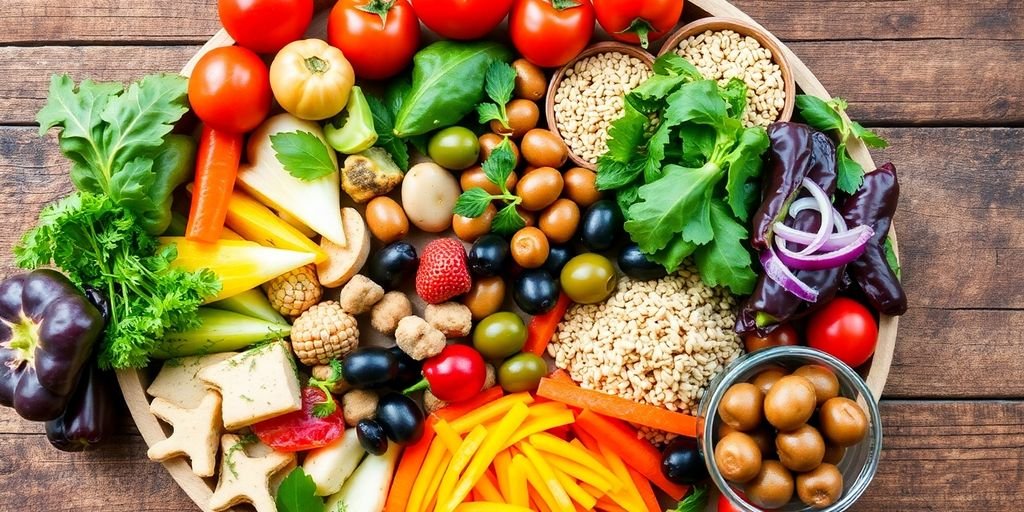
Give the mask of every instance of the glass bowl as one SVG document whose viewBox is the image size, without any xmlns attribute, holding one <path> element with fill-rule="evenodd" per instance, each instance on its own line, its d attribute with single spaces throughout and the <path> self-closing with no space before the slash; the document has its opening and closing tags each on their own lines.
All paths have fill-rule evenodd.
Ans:
<svg viewBox="0 0 1024 512">
<path fill-rule="evenodd" d="M 705 419 L 699 437 L 699 444 L 711 477 L 724 496 L 739 510 L 746 512 L 757 512 L 761 510 L 741 498 L 735 485 L 727 481 L 718 470 L 714 457 L 714 445 L 721 421 L 717 414 L 718 407 L 724 393 L 735 383 L 748 382 L 761 371 L 769 367 L 780 366 L 791 371 L 806 364 L 817 364 L 831 369 L 836 375 L 840 385 L 840 396 L 852 399 L 864 409 L 868 416 L 869 428 L 866 438 L 856 445 L 847 448 L 845 455 L 837 466 L 843 475 L 844 485 L 843 493 L 839 500 L 831 506 L 819 509 L 804 505 L 795 494 L 792 501 L 785 506 L 774 510 L 781 512 L 808 512 L 812 511 L 835 512 L 846 511 L 864 493 L 875 474 L 879 463 L 882 443 L 882 431 L 878 406 L 864 380 L 851 368 L 831 355 L 815 349 L 799 346 L 781 346 L 761 350 L 742 356 L 729 365 L 722 373 L 712 380 L 699 406 L 698 416 Z"/>
</svg>

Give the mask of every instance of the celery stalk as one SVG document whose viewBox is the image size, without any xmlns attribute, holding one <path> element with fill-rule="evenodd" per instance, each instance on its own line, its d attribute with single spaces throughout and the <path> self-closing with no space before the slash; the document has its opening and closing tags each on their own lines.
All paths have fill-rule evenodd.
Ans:
<svg viewBox="0 0 1024 512">
<path fill-rule="evenodd" d="M 206 307 L 202 307 L 196 312 L 201 324 L 197 328 L 167 334 L 162 342 L 150 355 L 155 358 L 163 359 L 240 350 L 255 343 L 282 338 L 290 334 L 291 326 L 250 317 L 233 312 Z"/>
</svg>

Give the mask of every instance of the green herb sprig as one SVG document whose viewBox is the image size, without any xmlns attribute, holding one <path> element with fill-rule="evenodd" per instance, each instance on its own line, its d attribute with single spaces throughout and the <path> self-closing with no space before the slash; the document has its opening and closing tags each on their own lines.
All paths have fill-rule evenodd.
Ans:
<svg viewBox="0 0 1024 512">
<path fill-rule="evenodd" d="M 400 110 L 409 86 L 407 82 L 397 81 L 387 92 L 384 101 L 368 94 L 366 98 L 373 117 L 374 126 L 379 136 L 374 146 L 386 149 L 396 164 L 402 171 L 408 171 L 410 163 L 409 150 L 406 142 L 395 135 L 394 130 L 396 113 Z"/>
<path fill-rule="evenodd" d="M 340 360 L 336 359 L 332 359 L 329 363 L 331 374 L 327 379 L 318 379 L 312 376 L 308 382 L 308 386 L 318 389 L 324 393 L 325 397 L 323 401 L 314 404 L 312 411 L 313 416 L 320 418 L 325 418 L 334 413 L 337 409 L 337 401 L 332 394 L 332 388 L 342 380 L 343 376 L 342 364 Z"/>
<path fill-rule="evenodd" d="M 865 170 L 849 153 L 850 140 L 860 140 L 870 148 L 885 148 L 889 145 L 886 140 L 856 122 L 850 120 L 845 114 L 848 104 L 844 99 L 838 97 L 826 102 L 818 97 L 807 95 L 798 95 L 795 101 L 801 115 L 809 125 L 820 131 L 836 133 L 837 142 L 837 188 L 850 195 L 858 190 L 863 183 Z"/>
<path fill-rule="evenodd" d="M 506 105 L 511 101 L 515 85 L 516 71 L 507 63 L 500 61 L 494 61 L 488 68 L 485 75 L 485 91 L 491 102 L 485 102 L 478 104 L 476 108 L 479 122 L 484 124 L 496 119 L 505 129 L 510 129 Z"/>
<path fill-rule="evenodd" d="M 505 204 L 497 213 L 491 224 L 491 230 L 496 233 L 507 235 L 514 233 L 527 225 L 515 207 L 522 202 L 522 198 L 514 194 L 508 189 L 507 180 L 515 168 L 516 158 L 506 137 L 492 152 L 489 158 L 483 163 L 482 167 L 486 178 L 500 188 L 501 194 L 492 194 L 481 188 L 472 188 L 462 193 L 455 204 L 454 214 L 469 218 L 477 218 L 484 214 L 488 206 L 494 201 L 499 201 Z"/>
<path fill-rule="evenodd" d="M 692 490 L 684 499 L 679 502 L 673 512 L 702 512 L 707 509 L 708 499 L 708 492 L 706 486 L 702 485 L 694 486 Z"/>
<path fill-rule="evenodd" d="M 324 500 L 316 495 L 316 485 L 312 478 L 300 467 L 295 467 L 282 482 L 277 491 L 275 501 L 279 512 L 300 512 L 321 511 L 324 507 Z"/>
<path fill-rule="evenodd" d="M 271 144 L 277 159 L 288 173 L 301 180 L 312 181 L 329 175 L 337 171 L 337 163 L 331 158 L 330 149 L 325 142 L 311 132 L 303 131 L 294 131 L 274 134 L 270 136 Z"/>
</svg>

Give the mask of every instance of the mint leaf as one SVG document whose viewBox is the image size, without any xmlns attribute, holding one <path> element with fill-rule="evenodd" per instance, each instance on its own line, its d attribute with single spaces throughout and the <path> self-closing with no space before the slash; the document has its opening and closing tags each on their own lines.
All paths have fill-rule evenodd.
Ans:
<svg viewBox="0 0 1024 512">
<path fill-rule="evenodd" d="M 300 466 L 291 471 L 278 488 L 275 501 L 279 512 L 302 512 L 321 511 L 325 505 L 321 497 L 316 496 L 316 485 L 312 478 L 304 472 Z"/>
<path fill-rule="evenodd" d="M 298 179 L 308 181 L 319 179 L 337 171 L 336 165 L 330 154 L 330 149 L 322 140 L 311 132 L 301 131 L 287 132 L 271 135 L 271 144 L 277 159 L 288 173 Z"/>
<path fill-rule="evenodd" d="M 743 226 L 734 220 L 725 204 L 718 200 L 713 200 L 710 209 L 710 221 L 714 234 L 713 238 L 707 244 L 697 248 L 695 252 L 695 261 L 703 281 L 710 286 L 726 286 L 735 294 L 746 295 L 751 293 L 758 277 L 751 268 L 752 258 L 741 242 L 747 238 L 748 232 Z"/>
<path fill-rule="evenodd" d="M 514 68 L 507 63 L 499 60 L 491 63 L 486 72 L 485 77 L 485 91 L 490 99 L 499 105 L 506 105 L 512 98 L 517 74 Z"/>
<path fill-rule="evenodd" d="M 801 116 L 806 120 L 809 125 L 820 131 L 824 131 L 841 130 L 844 126 L 844 121 L 841 115 L 826 102 L 818 97 L 807 95 L 798 95 L 796 98 L 796 104 Z"/>
<path fill-rule="evenodd" d="M 490 103 L 481 103 L 476 106 L 476 110 L 478 115 L 478 122 L 481 124 L 486 124 L 493 120 L 499 121 L 503 127 L 508 128 L 507 122 L 503 117 L 501 110 L 496 104 Z"/>
<path fill-rule="evenodd" d="M 491 230 L 496 233 L 504 235 L 508 235 L 512 234 L 526 226 L 526 222 L 519 214 L 514 204 L 509 204 L 498 212 L 491 225 Z"/>
<path fill-rule="evenodd" d="M 872 148 L 883 149 L 888 147 L 888 142 L 884 139 L 876 134 L 872 131 L 864 127 L 855 121 L 850 123 L 853 135 L 863 141 L 867 146 Z"/>
<path fill-rule="evenodd" d="M 492 202 L 493 196 L 482 188 L 476 187 L 463 192 L 459 197 L 454 208 L 453 214 L 468 218 L 476 218 L 481 216 L 486 210 L 488 205 Z"/>
<path fill-rule="evenodd" d="M 849 154 L 845 143 L 841 143 L 837 148 L 837 188 L 842 191 L 851 195 L 860 188 L 864 180 L 864 176 L 865 172 L 861 164 L 854 160 Z"/>
<path fill-rule="evenodd" d="M 508 191 L 506 184 L 509 177 L 515 168 L 516 162 L 516 158 L 507 137 L 497 146 L 496 146 L 482 166 L 485 176 L 493 183 L 497 185 L 506 195 Z"/>
<path fill-rule="evenodd" d="M 853 159 L 848 150 L 851 139 L 859 139 L 867 146 L 873 148 L 884 148 L 888 146 L 887 141 L 858 123 L 848 120 L 843 114 L 848 106 L 846 101 L 838 97 L 826 102 L 816 97 L 801 94 L 797 99 L 797 105 L 809 125 L 821 131 L 834 131 L 837 135 L 837 161 L 838 173 L 837 188 L 848 194 L 853 194 L 858 190 L 863 182 L 864 168 Z"/>
</svg>

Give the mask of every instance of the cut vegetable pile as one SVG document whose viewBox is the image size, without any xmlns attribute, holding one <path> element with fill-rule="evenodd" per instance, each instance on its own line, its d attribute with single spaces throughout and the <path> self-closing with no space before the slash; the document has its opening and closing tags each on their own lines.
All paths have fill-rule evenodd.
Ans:
<svg viewBox="0 0 1024 512">
<path fill-rule="evenodd" d="M 41 135 L 55 129 L 75 191 L 47 207 L 13 250 L 22 273 L 0 282 L 0 401 L 28 420 L 45 422 L 50 443 L 67 452 L 94 448 L 111 428 L 110 370 L 151 374 L 149 410 L 170 432 L 147 451 L 155 462 L 182 459 L 214 488 L 203 508 L 219 512 L 247 505 L 260 512 L 541 512 L 703 510 L 709 472 L 735 470 L 726 464 L 707 466 L 697 442 L 705 421 L 692 406 L 741 351 L 805 342 L 857 368 L 871 360 L 879 317 L 907 310 L 896 258 L 888 236 L 900 189 L 891 163 L 869 174 L 849 154 L 858 143 L 884 148 L 885 141 L 845 115 L 846 102 L 798 95 L 799 124 L 758 103 L 757 82 L 700 75 L 708 67 L 669 50 L 647 62 L 619 46 L 577 63 L 598 22 L 608 36 L 647 49 L 679 23 L 682 1 L 658 0 L 650 10 L 608 0 L 337 0 L 318 39 L 311 0 L 221 0 L 218 14 L 236 44 L 201 54 L 190 77 L 159 73 L 126 85 L 55 76 L 39 120 Z M 809 488 L 816 507 L 833 504 L 843 491 L 800 483 L 836 477 L 838 470 L 818 456 L 813 466 L 753 445 L 763 408 L 780 440 L 810 426 L 775 421 L 763 392 L 748 383 L 718 414 L 734 432 L 715 441 L 719 447 L 757 450 L 757 470 L 791 483 L 785 500 L 771 499 L 752 474 L 727 474 L 754 506 L 779 507 Z M 854 403 L 833 393 L 824 405 L 811 403 L 830 374 L 793 374 L 811 413 L 818 406 L 830 445 L 845 447 L 862 442 L 831 422 Z M 560 121 L 542 117 L 549 89 Z M 508 17 L 508 37 L 488 37 Z M 420 22 L 436 35 L 422 45 Z M 564 88 L 548 79 L 573 76 Z M 680 299 L 667 309 L 656 297 Z"/>
</svg>

